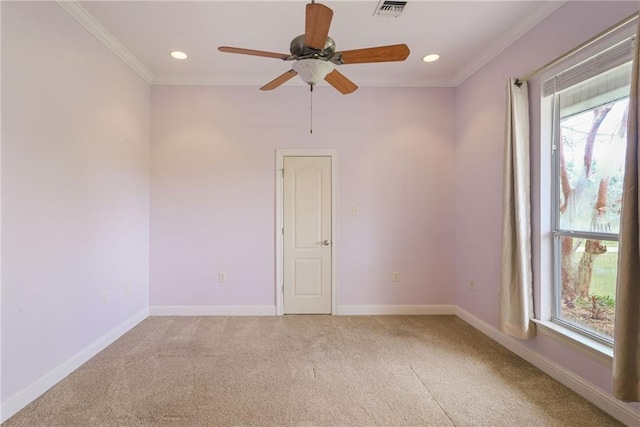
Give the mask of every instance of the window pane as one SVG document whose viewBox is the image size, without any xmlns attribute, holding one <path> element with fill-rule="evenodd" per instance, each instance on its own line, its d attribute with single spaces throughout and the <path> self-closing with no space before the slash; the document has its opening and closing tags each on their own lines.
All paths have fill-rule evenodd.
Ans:
<svg viewBox="0 0 640 427">
<path fill-rule="evenodd" d="M 558 215 L 559 221 L 558 230 L 590 231 L 618 234 L 619 224 L 626 139 L 626 119 L 628 103 L 628 97 L 570 116 L 560 119 L 560 144 L 558 144 L 558 158 L 559 158 L 557 183 L 559 191 Z"/>
<path fill-rule="evenodd" d="M 558 245 L 561 289 L 559 300 L 556 305 L 556 318 L 588 330 L 608 340 L 613 340 L 616 283 L 618 251 L 618 242 L 582 239 L 557 236 Z"/>
</svg>

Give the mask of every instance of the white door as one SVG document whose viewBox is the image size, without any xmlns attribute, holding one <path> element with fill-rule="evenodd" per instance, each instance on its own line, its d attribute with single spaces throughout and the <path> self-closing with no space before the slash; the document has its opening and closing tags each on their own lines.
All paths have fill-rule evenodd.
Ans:
<svg viewBox="0 0 640 427">
<path fill-rule="evenodd" d="M 332 306 L 331 291 L 331 275 L 332 271 L 331 258 L 332 245 L 331 238 L 332 233 L 331 212 L 331 157 L 284 157 L 283 214 L 284 283 L 283 292 L 283 310 L 285 314 L 330 314 Z"/>
</svg>

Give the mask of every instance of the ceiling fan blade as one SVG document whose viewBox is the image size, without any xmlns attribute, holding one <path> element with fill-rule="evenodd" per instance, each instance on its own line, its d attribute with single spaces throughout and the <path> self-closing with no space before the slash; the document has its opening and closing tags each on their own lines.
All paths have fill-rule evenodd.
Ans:
<svg viewBox="0 0 640 427">
<path fill-rule="evenodd" d="M 267 90 L 272 90 L 278 87 L 294 77 L 299 73 L 293 70 L 289 70 L 276 78 L 270 82 L 260 88 L 260 90 L 266 91 Z"/>
<path fill-rule="evenodd" d="M 325 80 L 332 86 L 340 92 L 345 95 L 353 92 L 359 87 L 342 74 L 335 69 L 332 72 L 326 75 Z"/>
<path fill-rule="evenodd" d="M 383 62 L 403 61 L 410 55 L 410 50 L 406 44 L 396 44 L 398 45 L 393 45 L 359 49 L 340 52 L 343 65 L 344 64 L 366 63 Z"/>
<path fill-rule="evenodd" d="M 249 55 L 265 57 L 276 58 L 285 60 L 290 58 L 290 54 L 286 54 L 270 52 L 255 50 L 224 46 L 222 46 L 217 49 L 222 52 Z"/>
<path fill-rule="evenodd" d="M 324 49 L 326 43 L 333 14 L 332 10 L 326 6 L 318 3 L 311 3 L 306 5 L 305 38 L 305 45 L 312 48 L 321 50 Z"/>
</svg>

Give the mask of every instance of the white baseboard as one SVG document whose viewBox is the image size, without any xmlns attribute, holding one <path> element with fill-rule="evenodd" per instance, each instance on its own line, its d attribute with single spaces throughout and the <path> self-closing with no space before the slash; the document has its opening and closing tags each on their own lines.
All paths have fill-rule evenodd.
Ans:
<svg viewBox="0 0 640 427">
<path fill-rule="evenodd" d="M 150 316 L 271 316 L 276 315 L 276 306 L 150 306 Z M 450 305 L 359 305 L 357 306 L 339 306 L 336 314 L 341 315 L 455 315 L 455 306 Z"/>
<path fill-rule="evenodd" d="M 355 306 L 339 306 L 337 310 L 337 315 L 456 315 L 455 306 L 451 305 L 357 305 Z"/>
<path fill-rule="evenodd" d="M 275 306 L 151 306 L 149 309 L 150 316 L 272 316 L 276 315 L 276 307 Z"/>
<path fill-rule="evenodd" d="M 632 426 L 640 425 L 640 415 L 627 404 L 615 398 L 611 395 L 589 383 L 572 372 L 521 344 L 518 340 L 502 333 L 490 325 L 457 306 L 454 313 L 463 320 L 514 353 L 535 366 L 556 380 L 582 396 L 615 418 L 627 425 Z"/>
<path fill-rule="evenodd" d="M 42 377 L 1 404 L 0 409 L 0 422 L 4 422 L 67 376 L 134 327 L 149 316 L 149 310 L 146 308 L 129 318 L 101 337 L 93 342 L 66 361 Z"/>
<path fill-rule="evenodd" d="M 508 336 L 461 308 L 451 305 L 362 305 L 360 306 L 339 306 L 337 315 L 456 315 L 483 333 L 585 398 L 626 425 L 640 425 L 640 415 L 628 405 L 616 399 L 611 395 L 596 387 L 570 371 L 524 346 L 516 339 Z M 275 306 L 156 306 L 143 310 L 131 317 L 53 370 L 0 405 L 0 423 L 5 421 L 67 376 L 83 364 L 149 316 L 272 316 L 276 314 Z"/>
</svg>

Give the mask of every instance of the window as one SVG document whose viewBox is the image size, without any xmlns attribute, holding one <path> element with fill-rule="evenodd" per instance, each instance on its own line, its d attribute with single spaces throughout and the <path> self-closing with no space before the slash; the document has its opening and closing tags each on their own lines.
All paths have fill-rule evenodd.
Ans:
<svg viewBox="0 0 640 427">
<path fill-rule="evenodd" d="M 552 282 L 552 321 L 602 342 L 612 344 L 613 340 L 619 231 L 625 151 L 626 147 L 627 111 L 630 89 L 633 38 L 629 38 L 544 81 L 543 96 L 550 107 L 548 120 L 552 122 L 551 190 Z"/>
</svg>

